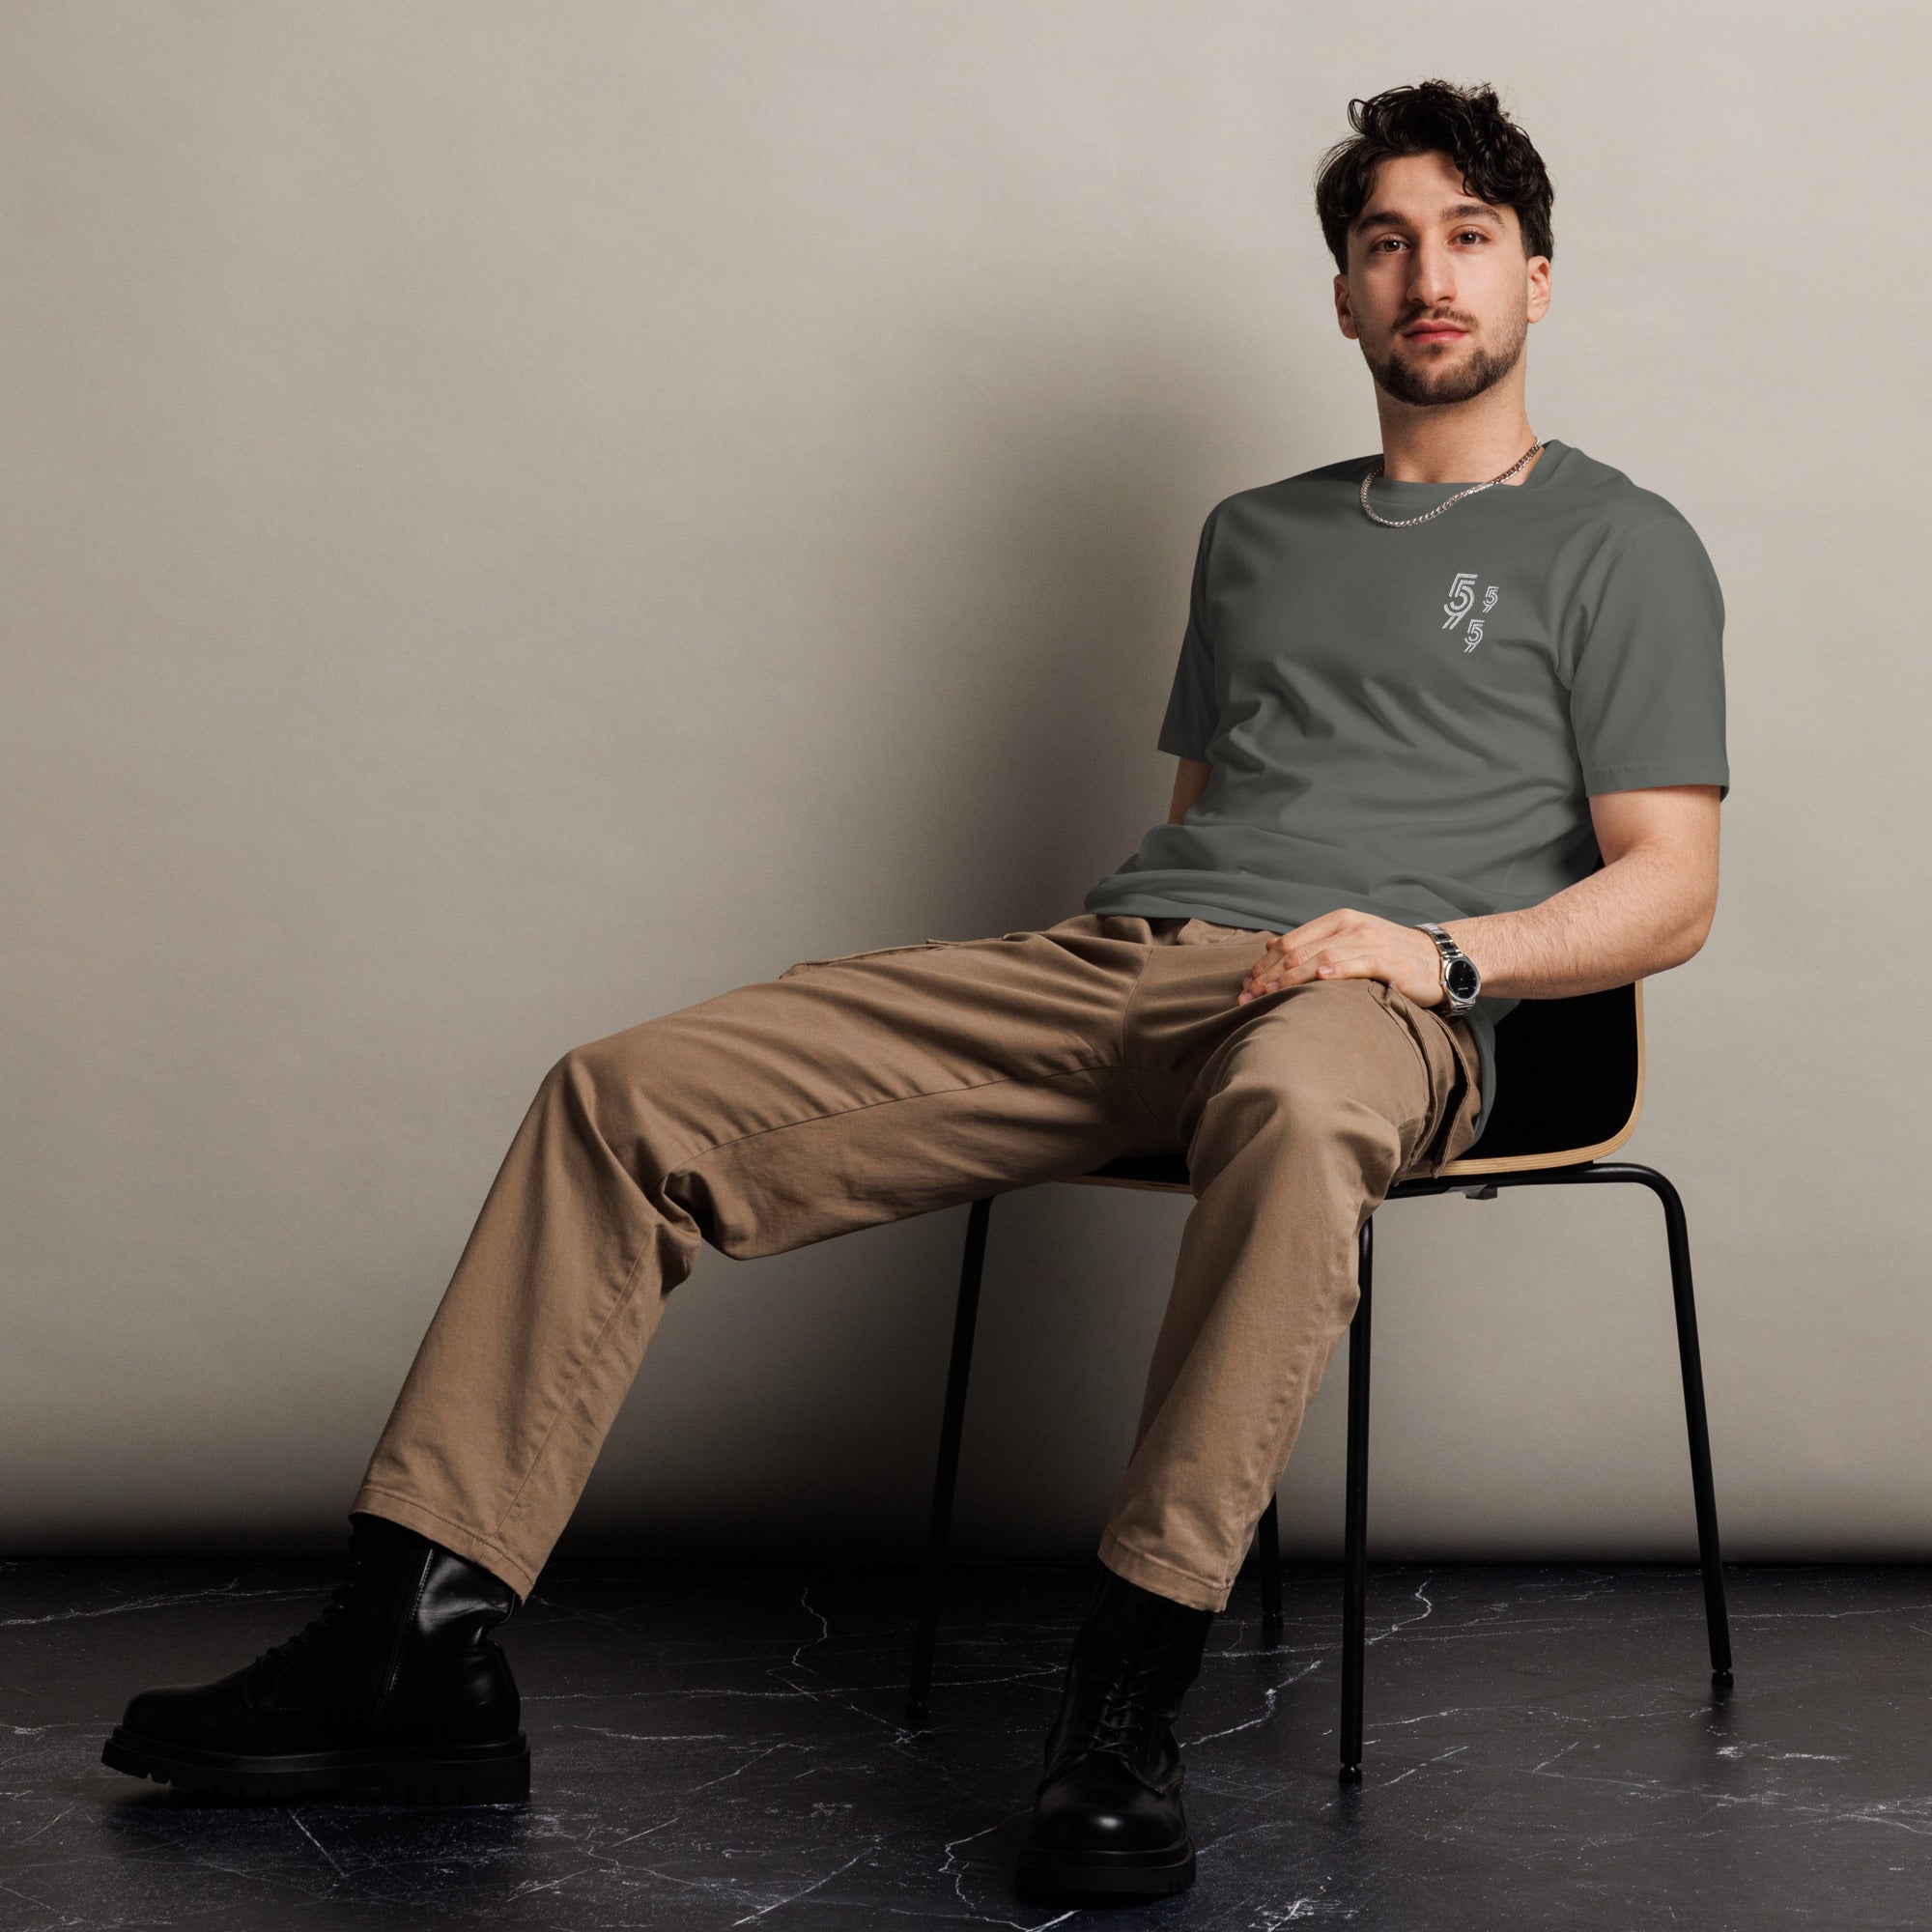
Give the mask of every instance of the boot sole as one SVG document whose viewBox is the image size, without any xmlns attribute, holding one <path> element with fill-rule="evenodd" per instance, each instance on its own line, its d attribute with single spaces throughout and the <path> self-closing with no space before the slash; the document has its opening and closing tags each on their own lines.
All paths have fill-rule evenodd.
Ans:
<svg viewBox="0 0 1932 1932">
<path fill-rule="evenodd" d="M 1196 1854 L 1190 1838 L 1177 1848 L 1134 1852 L 1045 1847 L 1024 1844 L 1019 1851 L 1015 1871 L 1015 1888 L 1023 1897 L 1036 1902 L 1069 1903 L 1166 1896 L 1183 1890 L 1196 1881 Z"/>
<path fill-rule="evenodd" d="M 529 1792 L 530 1755 L 524 1734 L 509 1743 L 469 1747 L 381 1747 L 295 1754 L 253 1755 L 213 1751 L 143 1736 L 117 1725 L 102 1748 L 101 1762 L 112 1769 L 170 1785 L 182 1792 L 258 1802 L 280 1802 L 321 1796 L 368 1796 L 379 1802 L 425 1804 L 473 1804 L 525 1801 Z"/>
</svg>

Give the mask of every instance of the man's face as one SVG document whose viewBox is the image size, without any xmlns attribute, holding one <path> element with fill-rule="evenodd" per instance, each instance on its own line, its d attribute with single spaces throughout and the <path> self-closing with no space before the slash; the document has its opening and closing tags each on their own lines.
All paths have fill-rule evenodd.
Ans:
<svg viewBox="0 0 1932 1932">
<path fill-rule="evenodd" d="M 1377 384 L 1400 401 L 1424 407 L 1463 402 L 1495 384 L 1520 361 L 1529 323 L 1541 318 L 1549 300 L 1549 262 L 1541 255 L 1525 258 L 1517 213 L 1480 201 L 1466 190 L 1453 161 L 1439 153 L 1384 160 L 1348 240 L 1349 272 L 1335 277 L 1336 309 L 1344 335 L 1358 340 Z"/>
</svg>

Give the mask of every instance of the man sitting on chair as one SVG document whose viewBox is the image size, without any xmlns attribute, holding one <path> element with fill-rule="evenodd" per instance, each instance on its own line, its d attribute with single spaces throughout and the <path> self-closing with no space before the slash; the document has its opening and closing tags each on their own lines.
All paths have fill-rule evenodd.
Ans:
<svg viewBox="0 0 1932 1932">
<path fill-rule="evenodd" d="M 114 1767 L 204 1790 L 281 1797 L 357 1790 L 473 1803 L 525 1795 L 530 1768 L 508 1662 L 488 1633 L 527 1597 L 577 1500 L 667 1303 L 704 1244 L 751 1258 L 1143 1155 L 1184 1153 L 1194 1196 L 1127 1462 L 1048 1735 L 1018 1882 L 1037 1898 L 1162 1896 L 1194 1878 L 1173 1720 L 1356 1299 L 1356 1234 L 1397 1179 L 1434 1173 L 1473 1146 L 1494 1102 L 1494 1028 L 1519 998 L 1577 995 L 1668 970 L 1698 952 L 1715 914 L 1719 802 L 1726 790 L 1719 586 L 1690 525 L 1666 501 L 1569 443 L 1536 438 L 1525 411 L 1525 340 L 1549 302 L 1551 189 L 1540 156 L 1491 93 L 1432 81 L 1357 101 L 1316 184 L 1341 333 L 1361 345 L 1380 418 L 1381 450 L 1234 493 L 1206 516 L 1160 747 L 1180 759 L 1170 813 L 1071 916 L 1049 927 L 816 959 L 571 1050 L 549 1069 L 511 1143 L 352 1501 L 348 1573 L 325 1611 L 294 1637 L 214 1684 L 137 1694 L 102 1754 Z"/>
</svg>

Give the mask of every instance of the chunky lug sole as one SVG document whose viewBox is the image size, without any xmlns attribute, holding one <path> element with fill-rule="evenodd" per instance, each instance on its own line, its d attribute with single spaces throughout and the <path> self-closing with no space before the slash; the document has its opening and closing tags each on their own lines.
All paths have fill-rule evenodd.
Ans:
<svg viewBox="0 0 1932 1932">
<path fill-rule="evenodd" d="M 1178 1846 L 1145 1851 L 1114 1851 L 1022 1844 L 1014 1870 L 1016 1889 L 1031 1902 L 1066 1903 L 1167 1896 L 1190 1887 L 1196 1878 L 1196 1854 L 1190 1837 Z"/>
<path fill-rule="evenodd" d="M 331 1795 L 367 1795 L 380 1801 L 422 1804 L 473 1804 L 524 1801 L 529 1792 L 530 1755 L 524 1734 L 509 1743 L 472 1747 L 380 1746 L 306 1753 L 253 1755 L 207 1750 L 143 1736 L 117 1725 L 102 1748 L 101 1762 L 116 1770 L 174 1786 L 178 1791 L 251 1801 L 283 1801 Z"/>
</svg>

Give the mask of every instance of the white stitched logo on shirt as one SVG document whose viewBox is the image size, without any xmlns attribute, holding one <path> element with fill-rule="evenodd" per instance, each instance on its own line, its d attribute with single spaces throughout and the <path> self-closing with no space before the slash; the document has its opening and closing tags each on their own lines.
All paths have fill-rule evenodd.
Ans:
<svg viewBox="0 0 1932 1932">
<path fill-rule="evenodd" d="M 1457 572 L 1453 578 L 1449 600 L 1442 607 L 1446 614 L 1443 630 L 1449 630 L 1465 619 L 1469 620 L 1463 647 L 1465 654 L 1482 641 L 1485 626 L 1483 617 L 1470 617 L 1475 606 L 1476 572 Z M 1482 609 L 1485 615 L 1494 609 L 1499 597 L 1499 586 L 1492 584 L 1485 587 Z"/>
</svg>

